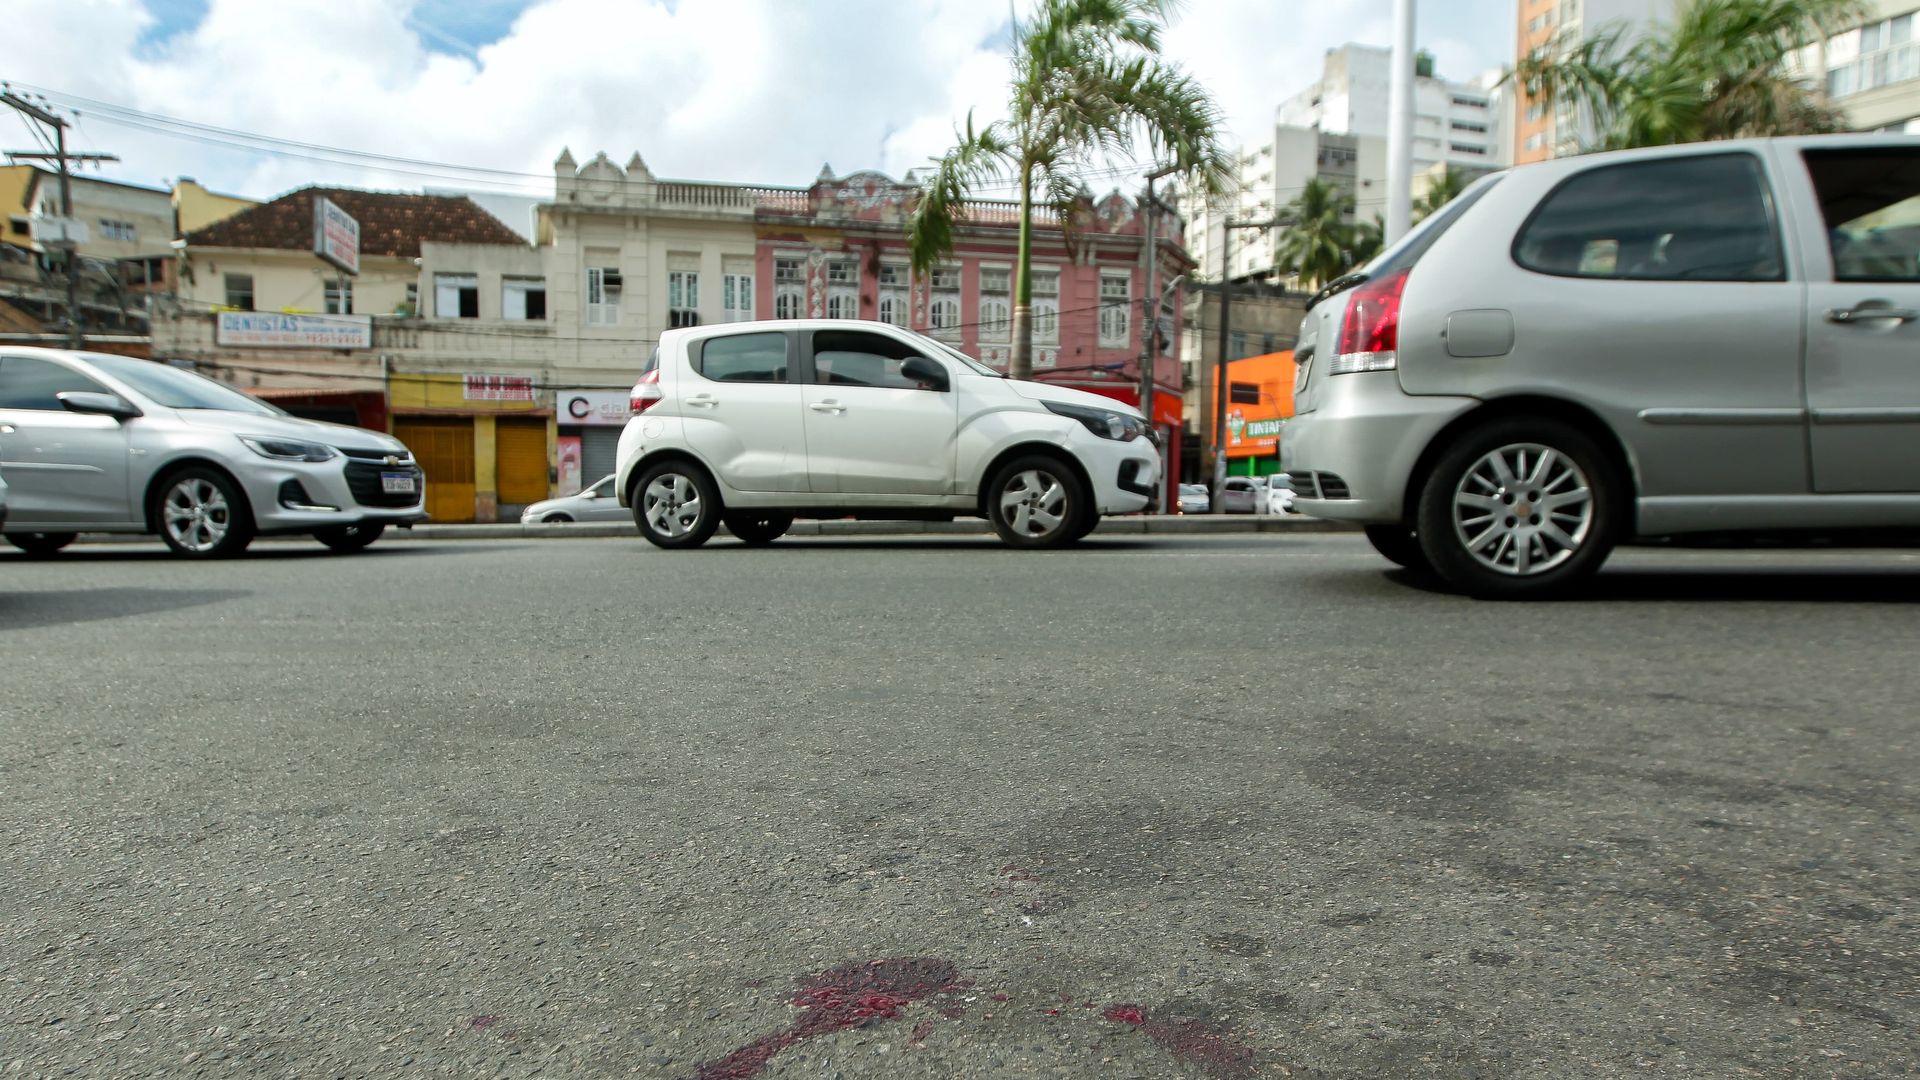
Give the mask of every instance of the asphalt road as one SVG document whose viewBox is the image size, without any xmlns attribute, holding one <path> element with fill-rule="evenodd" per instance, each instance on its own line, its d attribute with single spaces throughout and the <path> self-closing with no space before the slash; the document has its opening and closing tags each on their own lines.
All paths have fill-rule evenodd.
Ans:
<svg viewBox="0 0 1920 1080">
<path fill-rule="evenodd" d="M 684 1078 L 1321 1077 L 1885 1077 L 1920 1072 L 1920 795 L 1916 795 L 1920 556 L 1847 552 L 1627 553 L 1585 600 L 1528 606 L 1481 604 L 1421 589 L 1346 535 L 1096 539 L 1075 552 L 1029 555 L 970 538 L 829 539 L 662 554 L 635 540 L 383 544 L 351 558 L 290 542 L 228 564 L 181 564 L 148 547 L 85 547 L 53 561 L 0 558 L 0 1076 L 651 1076 Z"/>
</svg>

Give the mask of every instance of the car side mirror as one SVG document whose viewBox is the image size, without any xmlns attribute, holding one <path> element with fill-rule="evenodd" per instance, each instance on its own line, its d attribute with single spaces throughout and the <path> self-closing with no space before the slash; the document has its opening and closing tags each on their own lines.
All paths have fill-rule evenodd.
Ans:
<svg viewBox="0 0 1920 1080">
<path fill-rule="evenodd" d="M 950 384 L 945 367 L 926 357 L 914 356 L 906 359 L 902 364 L 901 373 L 905 379 L 915 382 L 922 389 L 944 392 L 949 390 Z"/>
<path fill-rule="evenodd" d="M 106 415 L 122 421 L 143 415 L 141 410 L 116 394 L 75 391 L 65 391 L 56 394 L 56 398 L 67 411 L 82 414 Z"/>
</svg>

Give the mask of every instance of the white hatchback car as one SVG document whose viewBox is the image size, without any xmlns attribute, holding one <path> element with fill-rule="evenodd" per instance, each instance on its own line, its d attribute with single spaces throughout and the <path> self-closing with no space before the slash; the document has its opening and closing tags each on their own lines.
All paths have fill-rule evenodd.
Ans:
<svg viewBox="0 0 1920 1080">
<path fill-rule="evenodd" d="M 632 415 L 620 439 L 616 489 L 647 540 L 664 548 L 695 547 L 722 525 L 748 543 L 767 543 L 784 533 L 795 517 L 936 520 L 983 515 L 1007 544 L 1020 547 L 1049 547 L 1076 541 L 1094 529 L 1100 515 L 1142 511 L 1159 479 L 1159 454 L 1138 411 L 1097 394 L 1033 382 L 1015 381 L 935 340 L 886 324 L 855 319 L 740 323 L 666 331 L 632 392 Z"/>
</svg>

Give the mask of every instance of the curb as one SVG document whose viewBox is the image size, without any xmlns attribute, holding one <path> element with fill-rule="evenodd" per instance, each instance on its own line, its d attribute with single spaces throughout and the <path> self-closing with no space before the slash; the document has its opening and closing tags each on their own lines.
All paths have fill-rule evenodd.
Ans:
<svg viewBox="0 0 1920 1080">
<path fill-rule="evenodd" d="M 1252 516 L 1134 516 L 1104 518 L 1093 535 L 1200 535 L 1270 533 L 1324 533 L 1357 531 L 1351 524 L 1295 515 L 1280 517 Z M 389 532 L 389 539 L 436 540 L 531 539 L 546 540 L 638 537 L 635 526 L 624 523 L 423 525 Z M 786 536 L 881 536 L 914 535 L 992 536 L 992 529 L 984 519 L 963 518 L 948 522 L 865 520 L 811 520 L 794 522 Z"/>
<path fill-rule="evenodd" d="M 1092 535 L 1212 535 L 1278 533 L 1331 533 L 1356 531 L 1358 526 L 1299 515 L 1274 516 L 1133 515 L 1104 518 Z M 409 541 L 562 540 L 621 538 L 640 539 L 634 524 L 624 523 L 570 523 L 526 525 L 515 523 L 417 525 L 411 529 L 390 529 L 380 542 Z M 915 535 L 992 536 L 992 529 L 984 519 L 963 518 L 948 522 L 865 520 L 810 520 L 794 522 L 786 536 L 910 536 Z M 158 538 L 140 534 L 82 533 L 80 544 L 154 543 Z"/>
</svg>

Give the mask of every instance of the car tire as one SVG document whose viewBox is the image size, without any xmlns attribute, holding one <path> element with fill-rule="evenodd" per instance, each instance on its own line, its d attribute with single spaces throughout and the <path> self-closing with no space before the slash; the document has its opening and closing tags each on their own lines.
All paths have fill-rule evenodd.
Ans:
<svg viewBox="0 0 1920 1080">
<path fill-rule="evenodd" d="M 723 511 L 715 485 L 703 468 L 685 459 L 671 459 L 654 465 L 644 472 L 634 486 L 630 500 L 635 522 L 641 533 L 649 542 L 666 549 L 693 548 L 705 543 L 720 525 Z"/>
<path fill-rule="evenodd" d="M 1433 574 L 1433 568 L 1412 529 L 1399 525 L 1366 525 L 1364 529 L 1364 534 L 1377 553 L 1400 567 L 1424 574 Z"/>
<path fill-rule="evenodd" d="M 1049 548 L 1069 543 L 1085 534 L 1075 532 L 1093 512 L 1086 489 L 1070 467 L 1057 458 L 1045 455 L 1030 455 L 1014 459 L 998 469 L 988 487 L 987 508 L 990 524 L 1005 543 L 1020 548 Z"/>
<path fill-rule="evenodd" d="M 748 512 L 726 514 L 722 520 L 729 532 L 744 543 L 751 545 L 766 545 L 784 535 L 792 525 L 794 518 L 789 514 L 764 514 Z"/>
<path fill-rule="evenodd" d="M 1593 439 L 1570 425 L 1554 420 L 1511 418 L 1472 430 L 1443 452 L 1422 486 L 1415 528 L 1420 547 L 1441 580 L 1480 599 L 1537 599 L 1563 594 L 1596 572 L 1617 542 L 1625 522 L 1625 492 L 1619 472 Z"/>
<path fill-rule="evenodd" d="M 41 557 L 52 555 L 74 542 L 78 534 L 70 532 L 15 532 L 5 534 L 5 539 L 16 548 L 32 556 Z"/>
<path fill-rule="evenodd" d="M 363 550 L 377 540 L 384 533 L 385 523 L 375 522 L 335 527 L 315 531 L 314 538 L 337 553 L 351 553 Z"/>
<path fill-rule="evenodd" d="M 555 513 L 544 517 L 541 521 L 542 524 L 550 524 L 571 523 L 575 520 L 570 516 L 563 513 Z"/>
<path fill-rule="evenodd" d="M 155 491 L 153 512 L 162 540 L 177 554 L 191 558 L 220 558 L 238 555 L 246 549 L 256 533 L 249 507 L 237 484 L 224 473 L 198 465 L 168 475 Z"/>
</svg>

